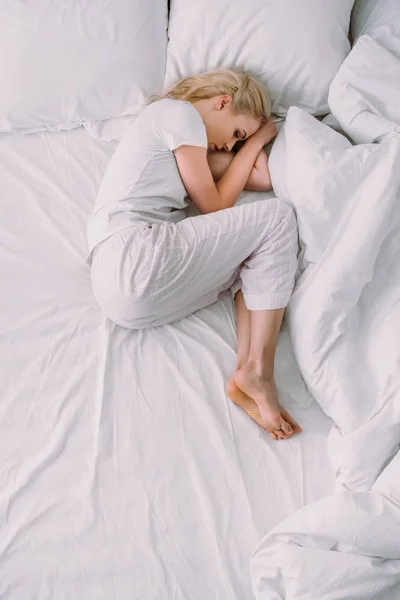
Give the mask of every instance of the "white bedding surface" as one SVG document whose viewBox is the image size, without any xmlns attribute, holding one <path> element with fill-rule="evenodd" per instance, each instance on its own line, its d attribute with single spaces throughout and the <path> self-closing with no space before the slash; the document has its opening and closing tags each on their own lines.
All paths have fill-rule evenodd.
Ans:
<svg viewBox="0 0 400 600">
<path fill-rule="evenodd" d="M 176 325 L 139 332 L 121 329 L 104 320 L 92 296 L 89 269 L 84 263 L 86 222 L 94 202 L 96 190 L 114 146 L 91 138 L 83 129 L 19 137 L 10 133 L 0 136 L 0 254 L 0 457 L 0 596 L 1 600 L 248 600 L 252 598 L 249 557 L 259 540 L 281 521 L 306 504 L 332 492 L 333 478 L 326 455 L 326 437 L 331 424 L 308 394 L 297 368 L 286 329 L 282 334 L 277 355 L 277 381 L 282 402 L 302 424 L 305 433 L 289 442 L 274 442 L 224 396 L 224 384 L 234 365 L 235 325 L 230 296 Z"/>
</svg>

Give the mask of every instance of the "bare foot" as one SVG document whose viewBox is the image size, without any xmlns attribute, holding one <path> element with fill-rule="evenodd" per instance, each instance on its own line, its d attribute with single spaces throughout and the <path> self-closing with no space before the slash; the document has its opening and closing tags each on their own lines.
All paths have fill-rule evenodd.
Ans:
<svg viewBox="0 0 400 600">
<path fill-rule="evenodd" d="M 294 433 L 299 433 L 302 431 L 300 427 L 290 414 L 279 405 L 277 395 L 275 384 L 273 380 L 264 380 L 255 373 L 242 367 L 233 376 L 227 383 L 226 390 L 229 397 L 238 405 L 256 422 L 269 433 L 273 440 L 282 439 L 286 439 Z"/>
<path fill-rule="evenodd" d="M 248 396 L 243 391 L 239 389 L 233 379 L 230 379 L 226 385 L 226 392 L 232 401 L 239 406 L 260 426 L 265 429 L 263 421 L 258 410 L 258 408 L 254 400 Z M 270 434 L 272 438 L 277 440 L 277 436 L 273 433 Z"/>
<path fill-rule="evenodd" d="M 289 436 L 283 433 L 283 431 L 270 431 L 266 428 L 258 410 L 258 408 L 254 400 L 237 387 L 236 383 L 231 379 L 227 382 L 226 389 L 227 394 L 231 399 L 232 401 L 243 409 L 250 417 L 253 420 L 261 427 L 267 431 L 273 440 L 288 439 Z M 282 417 L 291 425 L 294 434 L 298 434 L 302 432 L 302 429 L 286 410 L 279 406 L 279 410 Z"/>
</svg>

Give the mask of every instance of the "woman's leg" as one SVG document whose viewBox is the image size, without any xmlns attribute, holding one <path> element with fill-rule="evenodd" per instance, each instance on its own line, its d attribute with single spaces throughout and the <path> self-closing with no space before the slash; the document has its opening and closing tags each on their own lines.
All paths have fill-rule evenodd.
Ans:
<svg viewBox="0 0 400 600">
<path fill-rule="evenodd" d="M 93 274 L 99 304 L 113 322 L 124 327 L 137 329 L 171 323 L 213 303 L 236 282 L 239 272 L 244 301 L 250 314 L 250 325 L 244 320 L 240 340 L 250 328 L 250 341 L 242 346 L 249 349 L 248 360 L 232 375 L 237 387 L 257 404 L 264 428 L 271 432 L 290 430 L 283 421 L 289 422 L 280 409 L 277 416 L 276 391 L 266 373 L 266 358 L 273 358 L 279 326 L 276 315 L 287 303 L 292 291 L 297 263 L 297 228 L 293 210 L 286 204 L 276 199 L 266 199 L 205 215 L 185 219 L 174 225 L 165 223 L 126 231 L 120 243 L 102 255 L 95 256 Z M 245 349 L 240 354 L 240 361 L 245 360 Z M 269 375 L 273 372 L 269 363 Z"/>
<path fill-rule="evenodd" d="M 301 429 L 289 414 L 279 406 L 274 378 L 274 358 L 284 309 L 272 311 L 249 311 L 245 304 L 242 292 L 236 294 L 235 300 L 237 319 L 237 358 L 235 372 L 227 384 L 226 389 L 228 396 L 238 405 L 256 422 L 268 431 L 272 439 L 286 439 L 293 433 L 300 433 Z M 268 421 L 274 426 L 273 430 L 264 426 Z"/>
<path fill-rule="evenodd" d="M 251 341 L 251 315 L 245 304 L 242 291 L 240 289 L 235 296 L 235 303 L 237 319 L 237 349 L 236 370 L 238 370 L 247 363 L 249 357 Z"/>
<path fill-rule="evenodd" d="M 288 413 L 279 406 L 274 376 L 274 358 L 284 312 L 284 308 L 276 310 L 250 311 L 250 348 L 247 362 L 235 371 L 233 378 L 239 389 L 255 401 L 264 424 L 270 424 L 266 428 L 279 439 L 285 439 L 293 433 L 299 433 L 301 429 Z"/>
<path fill-rule="evenodd" d="M 246 190 L 255 191 L 268 191 L 272 190 L 272 186 L 270 174 L 268 166 L 268 156 L 263 149 L 258 156 L 245 187 Z M 208 162 L 215 181 L 218 181 L 226 171 L 235 156 L 234 152 L 218 151 L 214 152 L 210 152 L 208 156 Z"/>
<path fill-rule="evenodd" d="M 247 363 L 250 350 L 251 324 L 251 318 L 250 313 L 245 304 L 242 292 L 239 290 L 235 297 L 236 314 L 237 322 L 237 354 L 235 372 L 239 371 Z M 232 377 L 226 384 L 226 392 L 233 402 L 239 406 L 260 426 L 264 428 L 264 424 L 255 401 L 239 388 Z M 271 432 L 270 434 L 273 439 L 277 439 L 277 436 Z"/>
<path fill-rule="evenodd" d="M 242 291 L 236 301 L 238 312 L 238 365 L 232 378 L 237 387 L 246 397 L 245 402 L 248 409 L 254 411 L 254 402 L 260 416 L 263 427 L 278 439 L 285 439 L 294 432 L 301 431 L 296 422 L 279 406 L 274 378 L 274 358 L 285 306 L 289 298 L 288 287 L 292 288 L 297 261 L 297 229 L 293 211 L 287 204 L 272 200 L 235 208 L 211 215 L 194 218 L 192 222 L 204 249 L 209 248 L 207 256 L 198 273 L 204 268 L 214 273 L 224 269 L 224 261 L 231 261 L 243 251 L 244 247 L 253 247 L 243 262 L 240 272 Z M 219 221 L 219 226 L 208 234 L 201 230 L 207 218 Z M 278 204 L 275 216 L 268 222 L 265 217 L 274 202 Z M 229 230 L 225 245 L 219 235 Z M 229 227 L 228 221 L 236 215 L 238 220 Z M 183 229 L 190 223 L 184 221 L 177 227 Z M 242 211 L 242 223 L 238 212 Z"/>
</svg>

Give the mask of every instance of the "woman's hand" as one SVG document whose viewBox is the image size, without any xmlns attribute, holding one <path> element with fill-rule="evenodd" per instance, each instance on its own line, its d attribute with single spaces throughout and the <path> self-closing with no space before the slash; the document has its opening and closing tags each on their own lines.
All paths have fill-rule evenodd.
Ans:
<svg viewBox="0 0 400 600">
<path fill-rule="evenodd" d="M 263 146 L 269 143 L 277 134 L 276 125 L 271 117 L 267 122 L 260 127 L 249 139 L 250 140 L 254 138 Z"/>
</svg>

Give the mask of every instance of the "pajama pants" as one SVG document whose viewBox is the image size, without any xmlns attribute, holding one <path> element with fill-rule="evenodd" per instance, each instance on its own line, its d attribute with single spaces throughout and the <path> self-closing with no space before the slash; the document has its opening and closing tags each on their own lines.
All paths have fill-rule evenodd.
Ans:
<svg viewBox="0 0 400 600">
<path fill-rule="evenodd" d="M 138 223 L 111 236 L 96 247 L 93 254 L 91 276 L 96 300 L 111 321 L 126 328 L 139 329 L 171 323 L 213 303 L 229 288 L 233 295 L 241 288 L 248 310 L 268 310 L 286 307 L 292 291 L 297 263 L 298 239 L 295 216 L 289 205 L 275 198 L 241 205 L 214 213 L 187 218 L 175 224 L 167 223 L 154 224 Z"/>
</svg>

